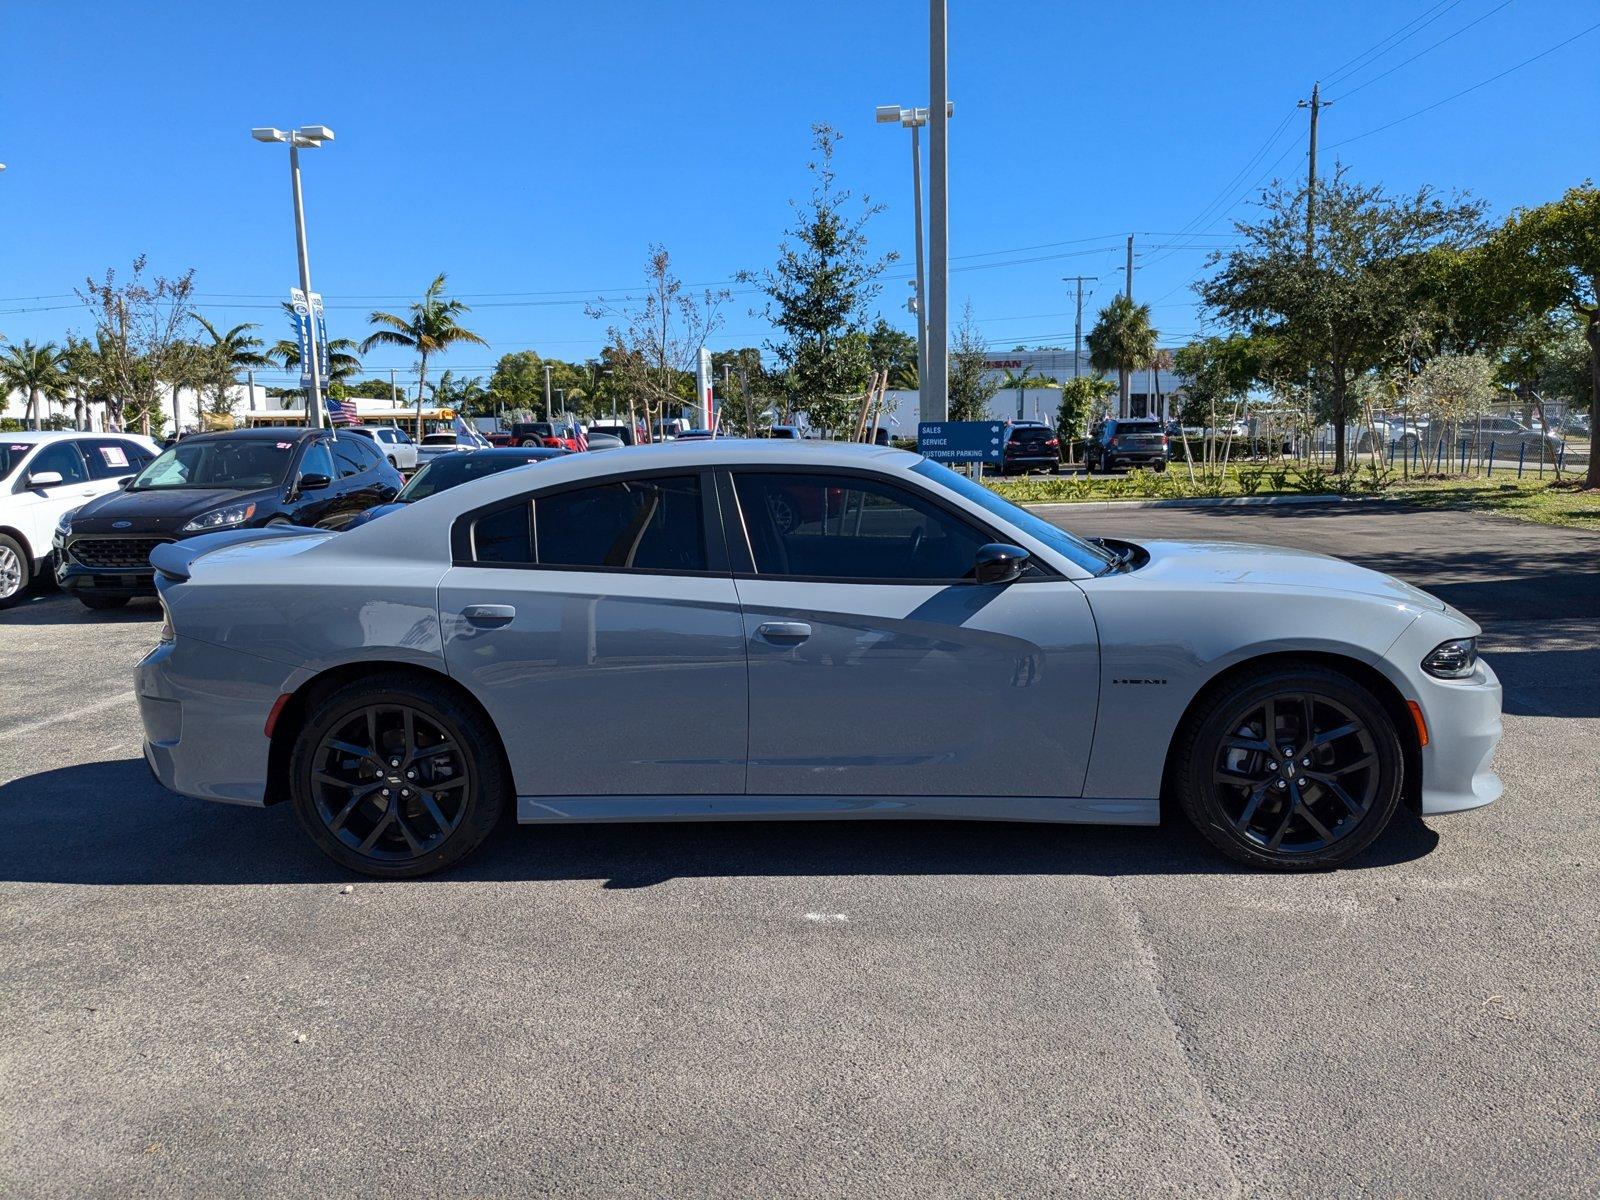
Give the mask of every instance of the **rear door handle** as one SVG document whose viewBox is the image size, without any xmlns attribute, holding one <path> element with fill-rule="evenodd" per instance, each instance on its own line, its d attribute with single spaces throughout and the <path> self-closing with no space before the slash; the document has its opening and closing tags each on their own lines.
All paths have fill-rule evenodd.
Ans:
<svg viewBox="0 0 1600 1200">
<path fill-rule="evenodd" d="M 463 607 L 462 614 L 467 623 L 477 628 L 486 629 L 498 628 L 508 624 L 515 618 L 515 608 L 509 605 L 487 604 L 476 604 Z"/>
<path fill-rule="evenodd" d="M 780 621 L 763 623 L 757 629 L 757 634 L 766 640 L 781 643 L 791 643 L 803 641 L 811 636 L 812 628 L 808 623 Z"/>
</svg>

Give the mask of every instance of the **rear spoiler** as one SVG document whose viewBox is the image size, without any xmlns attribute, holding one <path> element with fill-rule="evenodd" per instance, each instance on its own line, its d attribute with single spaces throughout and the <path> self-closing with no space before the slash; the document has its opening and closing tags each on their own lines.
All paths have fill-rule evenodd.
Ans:
<svg viewBox="0 0 1600 1200">
<path fill-rule="evenodd" d="M 251 542 L 280 538 L 324 534 L 328 531 L 313 528 L 280 525 L 256 528 L 221 531 L 158 545 L 151 552 L 149 560 L 158 573 L 173 582 L 185 582 L 191 578 L 191 566 L 195 560 L 212 551 Z"/>
</svg>

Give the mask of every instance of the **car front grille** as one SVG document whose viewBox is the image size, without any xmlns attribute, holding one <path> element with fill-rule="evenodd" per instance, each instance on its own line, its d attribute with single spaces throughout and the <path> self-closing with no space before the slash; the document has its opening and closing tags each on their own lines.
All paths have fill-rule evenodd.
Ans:
<svg viewBox="0 0 1600 1200">
<path fill-rule="evenodd" d="M 85 566 L 108 569 L 147 567 L 150 553 L 158 546 L 174 540 L 169 538 L 105 538 L 85 537 L 72 542 L 69 548 L 70 555 Z"/>
</svg>

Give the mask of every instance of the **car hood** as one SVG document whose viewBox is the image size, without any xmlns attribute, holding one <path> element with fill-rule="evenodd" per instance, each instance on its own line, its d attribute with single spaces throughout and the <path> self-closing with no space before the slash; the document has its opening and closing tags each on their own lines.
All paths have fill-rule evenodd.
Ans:
<svg viewBox="0 0 1600 1200">
<path fill-rule="evenodd" d="M 1141 576 L 1166 583 L 1199 585 L 1240 584 L 1261 587 L 1301 587 L 1356 594 L 1379 600 L 1410 604 L 1443 612 L 1448 605 L 1420 589 L 1385 574 L 1323 554 L 1280 547 L 1228 542 L 1139 542 L 1139 546 L 1151 556 L 1148 563 L 1138 569 Z"/>
<path fill-rule="evenodd" d="M 96 533 L 113 533 L 126 535 L 179 533 L 190 520 L 217 507 L 241 503 L 277 503 L 277 492 L 272 489 L 203 489 L 167 488 L 135 491 L 118 490 L 97 498 L 77 510 L 72 519 L 73 534 Z"/>
</svg>

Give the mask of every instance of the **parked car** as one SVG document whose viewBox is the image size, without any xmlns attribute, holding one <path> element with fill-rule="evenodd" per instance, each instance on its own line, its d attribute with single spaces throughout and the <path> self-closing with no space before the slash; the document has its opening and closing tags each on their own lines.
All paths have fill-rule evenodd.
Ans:
<svg viewBox="0 0 1600 1200">
<path fill-rule="evenodd" d="M 801 434 L 798 426 L 788 425 L 772 425 L 758 436 L 781 440 L 801 440 Z"/>
<path fill-rule="evenodd" d="M 1142 466 L 1159 472 L 1165 469 L 1169 457 L 1170 441 L 1161 422 L 1153 418 L 1108 418 L 1092 424 L 1085 445 L 1085 467 L 1088 472 L 1111 472 L 1119 467 Z"/>
<path fill-rule="evenodd" d="M 1027 474 L 1037 470 L 1060 473 L 1060 444 L 1055 432 L 1050 426 L 1038 421 L 1016 420 L 1007 422 L 1002 448 L 1001 475 L 1018 473 Z"/>
<path fill-rule="evenodd" d="M 345 526 L 346 530 L 353 529 L 414 502 L 442 492 L 463 483 L 503 471 L 568 455 L 571 451 L 547 447 L 492 447 L 438 457 L 421 468 L 389 503 L 378 505 L 359 514 Z"/>
<path fill-rule="evenodd" d="M 1561 453 L 1565 440 L 1557 435 L 1529 428 L 1513 417 L 1485 416 L 1464 420 L 1452 430 L 1447 446 L 1454 450 L 1464 441 L 1472 452 L 1487 452 L 1491 444 L 1497 457 L 1516 457 L 1520 451 L 1530 458 L 1546 455 L 1552 458 Z"/>
<path fill-rule="evenodd" d="M 402 471 L 414 470 L 418 465 L 418 446 L 404 430 L 390 426 L 358 426 L 348 426 L 340 431 L 373 438 L 391 465 Z"/>
<path fill-rule="evenodd" d="M 442 455 L 480 448 L 476 443 L 462 442 L 456 432 L 451 429 L 425 434 L 417 450 L 417 459 L 419 468 Z"/>
<path fill-rule="evenodd" d="M 489 440 L 496 445 L 512 445 L 522 447 L 533 447 L 544 446 L 574 450 L 579 449 L 568 425 L 546 421 L 531 421 L 527 422 L 514 422 L 507 433 L 492 435 Z"/>
<path fill-rule="evenodd" d="M 292 525 L 338 529 L 367 508 L 393 500 L 404 481 L 371 439 L 313 429 L 263 428 L 189 436 L 150 461 L 123 489 L 101 496 L 60 519 L 55 529 L 56 579 L 61 587 L 95 610 L 119 607 L 135 596 L 153 594 L 150 554 L 157 546 L 217 530 Z"/>
<path fill-rule="evenodd" d="M 257 806 L 288 799 L 311 840 L 346 868 L 389 877 L 415 876 L 460 862 L 513 810 L 521 822 L 939 817 L 1155 824 L 1165 799 L 1221 851 L 1256 867 L 1301 871 L 1338 866 L 1374 842 L 1404 799 L 1427 816 L 1489 804 L 1503 790 L 1490 761 L 1500 734 L 1500 684 L 1476 652 L 1478 625 L 1424 592 L 1380 573 L 1313 553 L 1218 543 L 1084 541 L 919 455 L 845 443 L 781 444 L 722 439 L 608 455 L 581 454 L 472 481 L 347 532 L 244 530 L 160 546 L 152 553 L 167 624 L 135 674 L 148 762 L 162 784 L 191 796 Z M 625 753 L 594 753 L 594 730 L 625 729 Z M 772 498 L 799 496 L 802 520 L 784 527 Z"/>
<path fill-rule="evenodd" d="M 637 431 L 624 423 L 603 423 L 588 426 L 588 436 L 592 445 L 595 435 L 612 437 L 618 440 L 622 445 L 637 445 L 641 440 Z"/>
<path fill-rule="evenodd" d="M 708 440 L 713 438 L 717 435 L 712 429 L 702 428 L 688 428 L 675 435 L 675 440 L 686 441 Z"/>
<path fill-rule="evenodd" d="M 611 434 L 592 429 L 585 435 L 589 451 L 609 450 L 622 448 L 625 444 L 621 439 Z"/>
<path fill-rule="evenodd" d="M 17 603 L 44 568 L 51 553 L 53 531 L 62 519 L 91 500 L 116 490 L 160 453 L 158 445 L 147 437 L 125 433 L 0 432 L 0 609 Z"/>
</svg>

